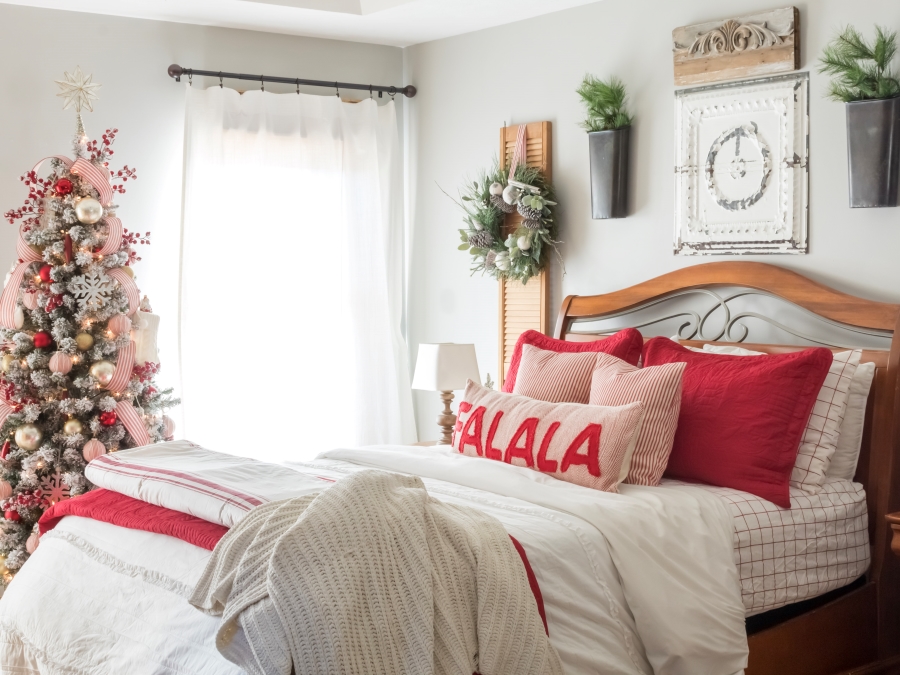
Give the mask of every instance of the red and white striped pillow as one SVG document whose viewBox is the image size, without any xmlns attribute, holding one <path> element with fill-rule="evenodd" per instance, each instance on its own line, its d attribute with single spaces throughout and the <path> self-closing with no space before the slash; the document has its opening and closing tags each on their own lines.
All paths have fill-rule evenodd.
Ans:
<svg viewBox="0 0 900 675">
<path fill-rule="evenodd" d="M 522 349 L 521 358 L 517 376 L 512 393 L 544 401 L 555 403 L 566 402 L 584 404 L 589 403 L 593 372 L 597 362 L 598 352 L 565 353 L 540 349 L 526 343 Z"/>
<path fill-rule="evenodd" d="M 530 468 L 579 485 L 609 492 L 617 492 L 617 486 L 627 476 L 629 462 L 643 414 L 643 405 L 638 402 L 616 407 L 597 406 L 568 403 L 549 403 L 513 394 L 499 393 L 469 381 L 460 408 L 452 446 L 462 454 L 482 457 Z"/>
<path fill-rule="evenodd" d="M 654 486 L 658 485 L 667 465 L 673 445 L 681 405 L 682 379 L 686 363 L 675 363 L 637 368 L 618 359 L 604 354 L 598 354 L 591 385 L 590 405 L 618 406 L 640 401 L 644 407 L 644 418 L 639 432 L 625 483 Z"/>
</svg>

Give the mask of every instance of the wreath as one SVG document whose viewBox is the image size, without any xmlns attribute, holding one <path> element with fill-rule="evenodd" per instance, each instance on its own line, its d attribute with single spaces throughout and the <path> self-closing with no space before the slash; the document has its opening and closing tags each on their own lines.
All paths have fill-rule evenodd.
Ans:
<svg viewBox="0 0 900 675">
<path fill-rule="evenodd" d="M 548 183 L 539 169 L 518 165 L 511 181 L 496 163 L 493 168 L 465 187 L 461 195 L 462 202 L 458 203 L 464 211 L 466 227 L 459 230 L 462 242 L 458 248 L 471 254 L 473 258 L 472 273 L 480 271 L 500 280 L 511 279 L 526 283 L 546 266 L 549 248 L 556 252 L 555 193 L 552 185 Z M 516 229 L 504 238 L 503 229 L 506 215 L 517 211 L 523 219 Z"/>
</svg>

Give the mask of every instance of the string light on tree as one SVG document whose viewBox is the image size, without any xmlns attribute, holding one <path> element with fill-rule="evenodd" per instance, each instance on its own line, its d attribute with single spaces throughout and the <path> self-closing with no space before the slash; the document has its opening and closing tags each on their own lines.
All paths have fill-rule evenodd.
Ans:
<svg viewBox="0 0 900 675">
<path fill-rule="evenodd" d="M 78 69 L 58 82 L 66 106 L 76 110 L 76 130 L 71 158 L 58 155 L 43 160 L 21 177 L 29 194 L 23 206 L 4 213 L 8 222 L 18 226 L 15 256 L 0 302 L 0 492 L 0 592 L 38 547 L 37 520 L 51 504 L 85 492 L 92 487 L 83 474 L 87 462 L 113 450 L 163 441 L 171 436 L 171 427 L 161 422 L 164 410 L 177 403 L 171 391 L 155 384 L 160 361 L 144 364 L 136 361 L 137 345 L 131 333 L 155 344 L 150 313 L 141 310 L 140 293 L 129 265 L 139 260 L 134 247 L 149 243 L 149 234 L 129 234 L 116 214 L 115 197 L 125 193 L 122 183 L 137 176 L 134 168 L 108 169 L 118 129 L 109 129 L 97 140 L 88 139 L 80 112 L 91 110 L 99 85 Z"/>
</svg>

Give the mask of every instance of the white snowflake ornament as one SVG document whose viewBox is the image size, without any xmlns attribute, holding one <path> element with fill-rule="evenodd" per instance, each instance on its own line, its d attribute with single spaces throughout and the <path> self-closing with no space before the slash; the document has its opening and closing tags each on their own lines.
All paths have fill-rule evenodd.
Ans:
<svg viewBox="0 0 900 675">
<path fill-rule="evenodd" d="M 51 505 L 70 498 L 70 489 L 63 479 L 60 473 L 57 472 L 41 479 L 41 490 L 45 498 L 48 499 Z"/>
<path fill-rule="evenodd" d="M 117 286 L 115 281 L 103 273 L 95 272 L 73 277 L 68 286 L 69 291 L 75 296 L 82 311 L 97 311 L 109 302 Z"/>
</svg>

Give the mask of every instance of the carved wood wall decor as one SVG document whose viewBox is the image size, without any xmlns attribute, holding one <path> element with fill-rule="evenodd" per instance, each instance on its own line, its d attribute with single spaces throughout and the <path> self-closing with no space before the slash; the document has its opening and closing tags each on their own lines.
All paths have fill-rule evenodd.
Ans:
<svg viewBox="0 0 900 675">
<path fill-rule="evenodd" d="M 550 328 L 548 273 L 546 269 L 525 284 L 512 280 L 499 281 L 499 355 L 497 387 L 502 387 L 516 341 L 523 332 L 530 329 L 549 334 Z M 540 168 L 548 182 L 552 180 L 551 159 L 551 122 L 535 122 L 526 125 L 526 166 Z M 500 129 L 500 165 L 508 170 L 516 143 L 518 125 Z M 505 233 L 514 231 L 523 218 L 516 212 L 506 215 Z"/>
<path fill-rule="evenodd" d="M 797 70 L 800 66 L 800 44 L 799 13 L 796 7 L 786 8 L 677 28 L 673 32 L 674 72 L 676 85 L 700 84 L 724 80 L 741 79 Z"/>
</svg>

